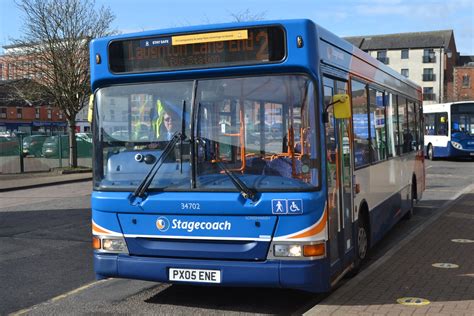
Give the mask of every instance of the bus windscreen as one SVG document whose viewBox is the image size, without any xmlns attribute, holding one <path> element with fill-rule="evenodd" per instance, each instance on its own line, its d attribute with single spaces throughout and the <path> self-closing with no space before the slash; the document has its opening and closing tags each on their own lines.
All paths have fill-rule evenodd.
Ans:
<svg viewBox="0 0 474 316">
<path fill-rule="evenodd" d="M 110 70 L 115 73 L 132 73 L 173 70 L 180 69 L 208 68 L 215 67 L 269 63 L 281 61 L 285 58 L 285 39 L 282 27 L 266 27 L 221 31 L 205 33 L 170 36 L 152 37 L 115 41 L 111 42 L 108 49 Z"/>
</svg>

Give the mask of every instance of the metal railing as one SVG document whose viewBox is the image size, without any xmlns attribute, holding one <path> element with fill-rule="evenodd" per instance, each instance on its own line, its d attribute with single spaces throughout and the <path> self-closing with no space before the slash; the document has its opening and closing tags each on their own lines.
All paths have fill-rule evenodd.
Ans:
<svg viewBox="0 0 474 316">
<path fill-rule="evenodd" d="M 59 134 L 53 133 L 48 135 L 42 134 L 26 134 L 22 133 L 14 134 L 2 133 L 0 136 L 0 174 L 15 173 L 49 171 L 55 168 L 67 167 L 69 164 L 69 136 L 66 134 Z M 92 167 L 92 140 L 89 141 L 86 137 L 82 137 L 77 143 L 78 162 L 78 166 L 87 167 Z"/>
<path fill-rule="evenodd" d="M 422 62 L 425 63 L 435 63 L 436 61 L 436 56 L 422 56 Z"/>
<path fill-rule="evenodd" d="M 433 93 L 424 93 L 423 96 L 423 100 L 427 101 L 431 101 L 436 100 L 436 95 Z"/>
<path fill-rule="evenodd" d="M 435 81 L 436 79 L 436 78 L 435 74 L 423 74 L 422 76 L 422 80 L 425 81 Z"/>
<path fill-rule="evenodd" d="M 377 57 L 377 61 L 378 60 L 381 62 L 385 64 L 389 64 L 389 58 L 387 57 Z"/>
</svg>

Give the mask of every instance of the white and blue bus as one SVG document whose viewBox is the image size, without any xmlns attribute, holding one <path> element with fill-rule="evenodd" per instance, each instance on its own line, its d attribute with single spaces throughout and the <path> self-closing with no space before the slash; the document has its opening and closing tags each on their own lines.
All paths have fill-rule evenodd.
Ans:
<svg viewBox="0 0 474 316">
<path fill-rule="evenodd" d="M 424 105 L 423 109 L 425 125 L 425 133 L 424 140 L 426 155 L 429 159 L 442 158 L 469 158 L 474 159 L 474 101 L 462 101 L 458 102 L 453 102 L 449 103 Z"/>
<path fill-rule="evenodd" d="M 283 20 L 188 27 L 121 35 L 93 40 L 91 44 L 91 82 L 93 93 L 94 174 L 92 200 L 92 226 L 95 272 L 98 278 L 115 277 L 206 285 L 280 287 L 318 292 L 327 291 L 349 271 L 357 271 L 372 246 L 400 219 L 410 215 L 415 200 L 420 198 L 424 188 L 424 166 L 421 99 L 421 88 L 352 45 L 309 20 Z"/>
</svg>

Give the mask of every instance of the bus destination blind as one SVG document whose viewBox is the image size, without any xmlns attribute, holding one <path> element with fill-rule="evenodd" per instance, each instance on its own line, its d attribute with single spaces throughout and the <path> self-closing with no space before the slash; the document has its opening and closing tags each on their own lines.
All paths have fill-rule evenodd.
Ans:
<svg viewBox="0 0 474 316">
<path fill-rule="evenodd" d="M 285 56 L 284 34 L 282 29 L 278 27 L 266 27 L 246 29 L 173 36 L 167 36 L 151 38 L 142 38 L 130 40 L 113 41 L 109 46 L 109 56 L 110 70 L 115 73 L 128 73 L 164 71 L 180 69 L 204 68 L 256 64 L 274 62 L 283 60 Z"/>
</svg>

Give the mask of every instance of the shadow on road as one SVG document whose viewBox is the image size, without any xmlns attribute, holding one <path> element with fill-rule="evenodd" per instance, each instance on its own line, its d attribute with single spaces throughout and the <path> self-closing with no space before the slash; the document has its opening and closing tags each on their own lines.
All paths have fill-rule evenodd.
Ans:
<svg viewBox="0 0 474 316">
<path fill-rule="evenodd" d="M 145 301 L 147 303 L 194 307 L 202 309 L 239 312 L 244 313 L 283 314 L 300 314 L 300 310 L 310 303 L 311 307 L 322 299 L 323 295 L 314 294 L 300 291 L 292 290 L 261 288 L 240 288 L 204 287 L 185 285 L 177 285 L 175 284 Z"/>
</svg>

